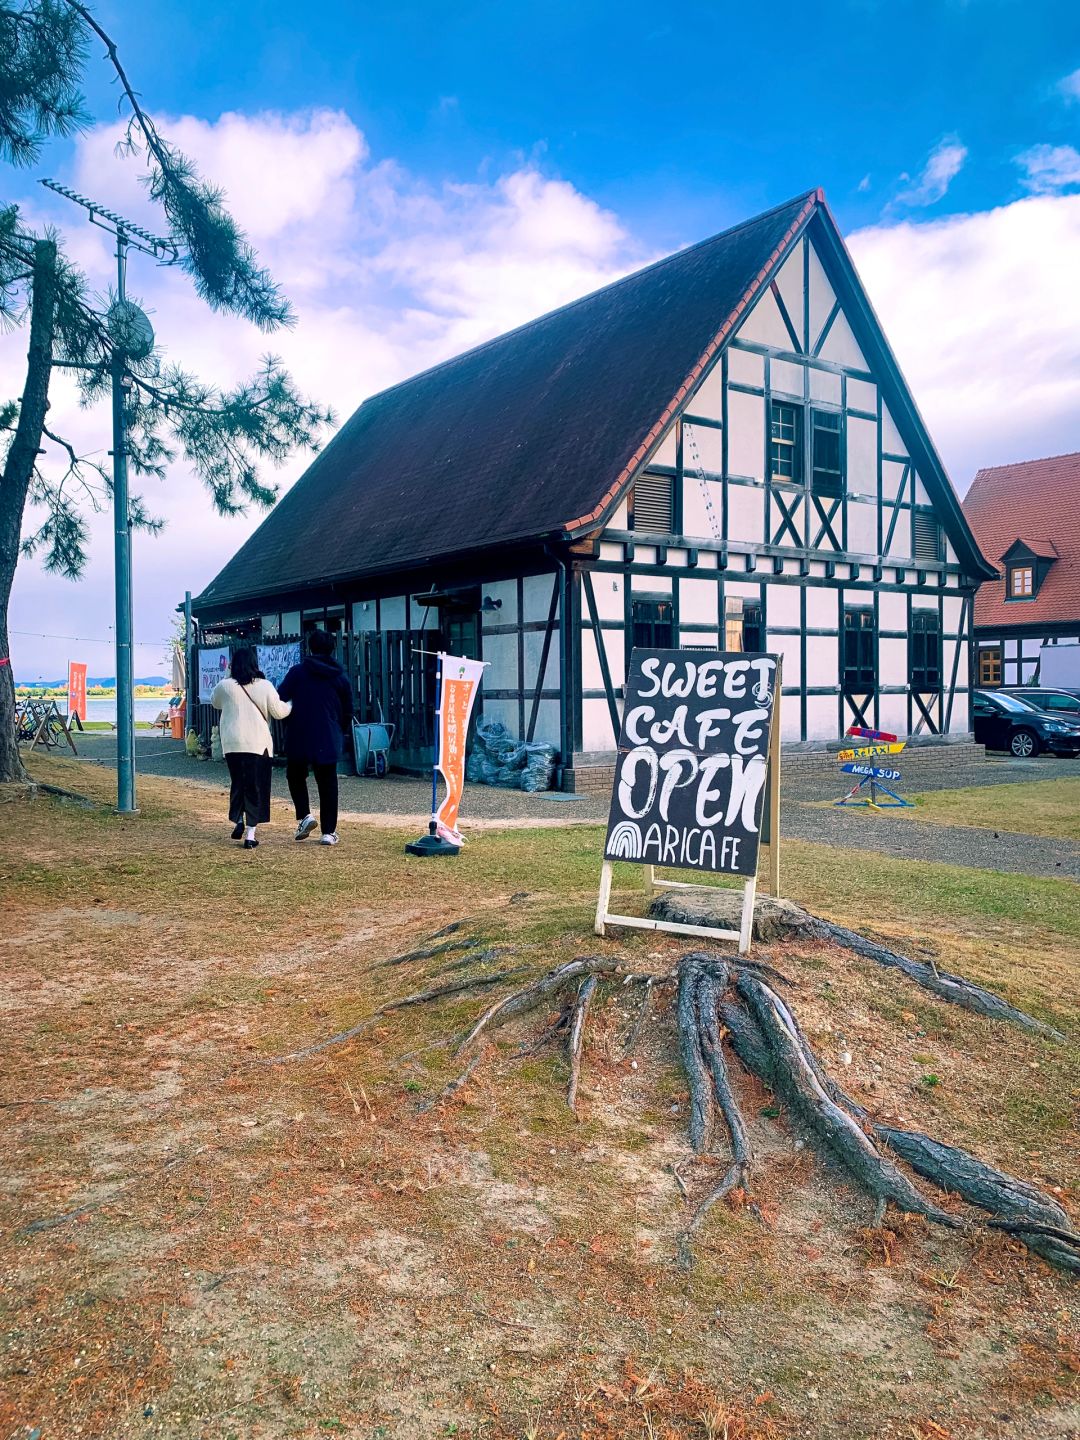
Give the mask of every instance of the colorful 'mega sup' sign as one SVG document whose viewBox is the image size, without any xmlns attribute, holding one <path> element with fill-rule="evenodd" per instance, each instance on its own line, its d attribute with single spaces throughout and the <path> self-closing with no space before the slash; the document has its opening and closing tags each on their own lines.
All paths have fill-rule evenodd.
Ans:
<svg viewBox="0 0 1080 1440">
<path fill-rule="evenodd" d="M 748 876 L 756 875 L 770 733 L 774 713 L 777 657 L 766 654 L 701 650 L 638 650 L 632 651 L 604 855 L 605 859 Z"/>
</svg>

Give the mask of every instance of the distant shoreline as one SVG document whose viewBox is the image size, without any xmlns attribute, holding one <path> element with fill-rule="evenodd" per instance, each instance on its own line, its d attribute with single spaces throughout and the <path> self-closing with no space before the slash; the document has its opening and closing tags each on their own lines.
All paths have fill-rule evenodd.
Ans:
<svg viewBox="0 0 1080 1440">
<path fill-rule="evenodd" d="M 51 686 L 15 685 L 16 698 L 67 699 L 67 686 Z M 133 687 L 133 696 L 137 699 L 171 699 L 176 692 L 173 687 L 137 685 Z M 86 688 L 87 699 L 115 699 L 117 694 L 116 687 L 93 686 Z"/>
</svg>

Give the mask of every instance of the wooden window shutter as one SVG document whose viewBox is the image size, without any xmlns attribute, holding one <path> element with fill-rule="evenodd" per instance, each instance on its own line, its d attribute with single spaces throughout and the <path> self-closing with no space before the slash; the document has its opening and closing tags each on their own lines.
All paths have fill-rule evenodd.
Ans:
<svg viewBox="0 0 1080 1440">
<path fill-rule="evenodd" d="M 943 536 L 940 524 L 931 513 L 916 510 L 914 516 L 914 559 L 918 561 L 938 563 L 944 558 Z"/>
</svg>

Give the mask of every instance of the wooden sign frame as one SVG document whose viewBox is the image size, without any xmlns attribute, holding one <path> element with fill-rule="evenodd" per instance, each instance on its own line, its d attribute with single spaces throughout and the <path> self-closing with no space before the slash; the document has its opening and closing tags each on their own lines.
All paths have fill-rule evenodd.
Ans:
<svg viewBox="0 0 1080 1440">
<path fill-rule="evenodd" d="M 739 930 L 701 926 L 614 913 L 609 910 L 613 873 L 613 862 L 605 858 L 602 864 L 593 933 L 605 937 L 609 925 L 736 942 L 739 954 L 748 954 L 752 942 L 754 910 L 757 891 L 757 871 L 744 882 Z M 777 657 L 769 742 L 766 755 L 767 775 L 763 817 L 767 810 L 769 825 L 769 867 L 770 885 L 773 898 L 780 898 L 780 869 L 779 802 L 780 774 L 780 722 L 782 691 L 782 657 Z M 687 882 L 657 879 L 655 865 L 644 865 L 646 895 L 651 896 L 656 890 L 693 890 L 714 893 L 718 887 Z"/>
</svg>

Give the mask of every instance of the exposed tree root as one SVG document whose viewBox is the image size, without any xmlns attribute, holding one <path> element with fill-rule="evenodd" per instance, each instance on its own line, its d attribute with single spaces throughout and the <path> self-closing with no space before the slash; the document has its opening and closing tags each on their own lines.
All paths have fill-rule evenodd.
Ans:
<svg viewBox="0 0 1080 1440">
<path fill-rule="evenodd" d="M 588 1015 L 590 1004 L 598 982 L 596 974 L 589 974 L 581 985 L 574 1006 L 570 1030 L 569 1047 L 571 1068 L 567 1094 L 567 1103 L 570 1110 L 577 1114 L 576 1103 L 580 1074 L 584 1029 Z"/>
<path fill-rule="evenodd" d="M 484 1051 L 480 1050 L 470 1061 L 461 1073 L 449 1081 L 438 1094 L 421 1103 L 418 1108 L 419 1113 L 425 1113 L 452 1098 L 463 1089 L 484 1057 Z"/>
<path fill-rule="evenodd" d="M 806 930 L 816 938 L 829 940 L 885 967 L 898 969 L 915 982 L 944 1000 L 993 1019 L 1010 1021 L 1038 1034 L 1061 1041 L 1066 1038 L 1061 1032 L 1012 1006 L 999 996 L 972 982 L 931 965 L 908 958 L 849 929 L 809 915 Z"/>
<path fill-rule="evenodd" d="M 533 984 L 498 1001 L 482 1014 L 455 1053 L 462 1054 L 487 1027 L 498 1028 L 512 1018 L 534 1008 L 570 981 L 584 975 L 610 972 L 618 968 L 615 958 L 599 957 L 578 957 L 551 972 Z"/>
<path fill-rule="evenodd" d="M 449 952 L 473 949 L 481 943 L 477 938 L 466 938 L 459 940 L 447 940 L 435 945 L 423 947 L 376 963 L 367 969 L 372 970 L 391 967 L 402 964 L 427 960 Z"/>
<path fill-rule="evenodd" d="M 639 1011 L 629 1034 L 623 1050 L 623 1059 L 628 1058 L 635 1053 L 640 1038 L 651 1011 L 651 1004 L 655 982 L 653 977 L 649 976 L 645 981 Z"/>
</svg>

